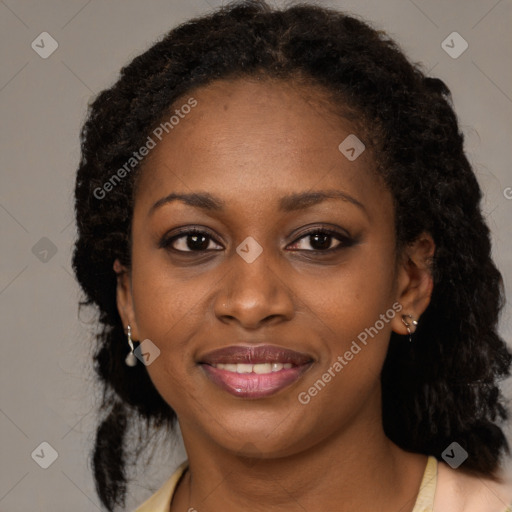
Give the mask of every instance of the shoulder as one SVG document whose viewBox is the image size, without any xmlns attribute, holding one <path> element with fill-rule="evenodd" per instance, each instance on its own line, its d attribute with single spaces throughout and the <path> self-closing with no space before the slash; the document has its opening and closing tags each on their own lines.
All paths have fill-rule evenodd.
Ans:
<svg viewBox="0 0 512 512">
<path fill-rule="evenodd" d="M 503 481 L 499 483 L 486 478 L 469 475 L 458 470 L 453 469 L 445 463 L 439 461 L 437 469 L 437 481 L 433 512 L 444 512 L 448 510 L 452 512 L 512 512 L 512 477 L 502 475 Z"/>
<path fill-rule="evenodd" d="M 168 512 L 173 495 L 178 483 L 188 466 L 188 461 L 185 461 L 180 465 L 167 481 L 149 498 L 134 511 L 136 512 Z"/>
</svg>

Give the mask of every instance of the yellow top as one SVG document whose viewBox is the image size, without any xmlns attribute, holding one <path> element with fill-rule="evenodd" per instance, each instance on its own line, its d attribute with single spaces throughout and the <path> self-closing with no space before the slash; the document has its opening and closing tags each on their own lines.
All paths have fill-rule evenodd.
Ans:
<svg viewBox="0 0 512 512">
<path fill-rule="evenodd" d="M 419 492 L 412 512 L 512 512 L 512 482 L 497 484 L 489 480 L 466 475 L 451 468 L 443 462 L 438 462 L 435 457 L 429 456 L 421 483 Z M 159 490 L 140 506 L 134 512 L 170 512 L 170 505 L 177 484 L 188 466 L 188 461 L 184 461 Z"/>
</svg>

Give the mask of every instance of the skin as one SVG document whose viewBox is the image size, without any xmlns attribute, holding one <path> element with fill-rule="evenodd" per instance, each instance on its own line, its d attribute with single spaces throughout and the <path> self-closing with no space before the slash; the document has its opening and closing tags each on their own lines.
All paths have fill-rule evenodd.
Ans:
<svg viewBox="0 0 512 512">
<path fill-rule="evenodd" d="M 150 339 L 162 353 L 146 370 L 160 394 L 177 414 L 190 465 L 179 485 L 171 506 L 171 511 L 238 511 L 371 510 L 407 512 L 413 509 L 427 457 L 402 451 L 385 436 L 382 426 L 380 375 L 392 330 L 406 336 L 407 331 L 400 314 L 412 314 L 417 320 L 428 305 L 433 285 L 428 263 L 434 252 L 433 239 L 426 233 L 397 255 L 392 196 L 374 172 L 374 155 L 369 147 L 354 161 L 347 160 L 337 147 L 356 128 L 332 112 L 321 90 L 286 82 L 240 79 L 215 82 L 192 93 L 198 104 L 151 152 L 142 170 L 136 191 L 132 230 L 132 262 L 130 270 L 115 262 L 118 279 L 118 308 L 125 326 L 131 325 L 133 340 Z M 231 344 L 275 344 L 311 355 L 315 363 L 296 383 L 267 398 L 250 400 L 233 397 L 210 382 L 197 362 L 205 353 Z M 306 406 L 298 402 L 298 393 L 308 390 L 365 329 L 376 322 L 397 301 L 404 307 Z M 330 199 L 297 211 L 279 212 L 277 201 L 288 194 L 326 189 L 340 191 L 359 201 L 361 207 L 347 200 Z M 153 205 L 169 193 L 207 192 L 226 202 L 223 211 L 205 211 L 175 200 L 151 211 Z M 207 252 L 191 252 L 185 235 L 172 245 L 186 254 L 159 247 L 160 240 L 186 226 L 207 230 Z M 323 225 L 353 239 L 353 245 L 327 238 L 325 248 L 343 247 L 329 254 L 311 252 L 320 245 L 305 230 Z M 248 264 L 235 250 L 250 235 L 264 250 L 254 262 Z"/>
</svg>

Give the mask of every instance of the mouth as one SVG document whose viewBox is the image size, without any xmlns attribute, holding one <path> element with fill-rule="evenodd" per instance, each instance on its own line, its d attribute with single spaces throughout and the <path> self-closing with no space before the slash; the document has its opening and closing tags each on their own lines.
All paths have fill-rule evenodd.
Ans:
<svg viewBox="0 0 512 512">
<path fill-rule="evenodd" d="M 261 345 L 259 346 L 231 346 L 208 353 L 200 359 L 199 363 L 208 379 L 223 390 L 237 397 L 252 399 L 264 398 L 273 395 L 294 383 L 310 368 L 313 362 L 313 358 L 306 354 L 270 345 Z"/>
</svg>

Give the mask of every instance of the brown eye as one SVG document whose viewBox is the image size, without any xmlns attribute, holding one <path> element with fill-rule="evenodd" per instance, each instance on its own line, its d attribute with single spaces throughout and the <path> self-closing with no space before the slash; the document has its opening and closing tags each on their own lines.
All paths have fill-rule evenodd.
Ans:
<svg viewBox="0 0 512 512">
<path fill-rule="evenodd" d="M 219 250 L 212 247 L 210 243 L 214 242 L 212 237 L 207 232 L 194 229 L 189 229 L 191 230 L 183 231 L 177 235 L 165 239 L 160 243 L 160 247 L 163 248 L 171 249 L 178 252 L 203 252 L 209 250 Z M 219 246 L 221 250 L 223 248 Z"/>
<path fill-rule="evenodd" d="M 354 241 L 345 235 L 333 231 L 322 229 L 317 229 L 307 233 L 302 236 L 291 246 L 292 250 L 303 250 L 311 252 L 329 252 L 337 250 L 343 247 L 348 247 L 353 245 Z M 333 241 L 338 241 L 338 244 L 332 247 Z M 307 248 L 308 244 L 312 249 Z M 302 240 L 304 242 L 301 247 Z"/>
</svg>

